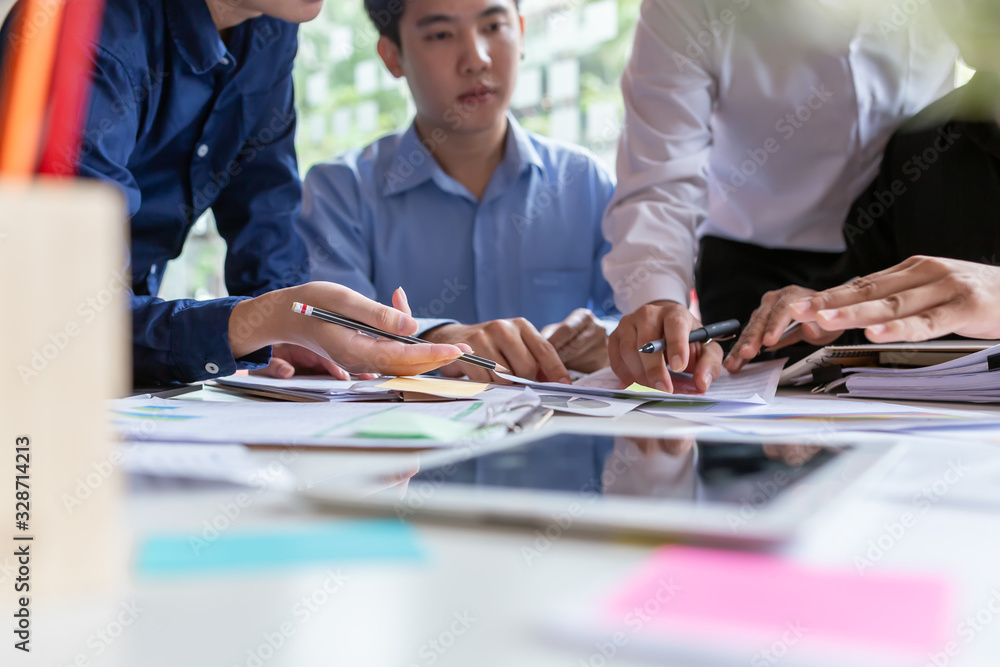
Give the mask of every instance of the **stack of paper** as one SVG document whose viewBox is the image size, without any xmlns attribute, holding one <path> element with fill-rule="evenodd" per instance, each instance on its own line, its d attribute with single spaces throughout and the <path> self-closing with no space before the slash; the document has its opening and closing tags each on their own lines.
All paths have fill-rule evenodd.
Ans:
<svg viewBox="0 0 1000 667">
<path fill-rule="evenodd" d="M 399 396 L 396 392 L 388 389 L 377 390 L 369 387 L 354 389 L 359 383 L 354 380 L 342 381 L 324 377 L 296 377 L 289 379 L 279 379 L 260 376 L 235 375 L 214 380 L 214 385 L 220 388 L 260 397 L 303 402 L 335 402 L 358 401 L 398 400 Z"/>
<path fill-rule="evenodd" d="M 827 391 L 841 391 L 846 387 L 846 396 L 855 397 L 901 400 L 952 401 L 979 403 L 1000 403 L 1000 345 L 995 345 L 990 348 L 939 364 L 922 368 L 849 368 L 844 370 L 845 378 L 832 383 L 828 386 Z"/>
<path fill-rule="evenodd" d="M 289 379 L 280 379 L 258 376 L 235 375 L 214 380 L 215 387 L 261 397 L 302 402 L 350 402 L 355 401 L 463 399 L 477 397 L 489 388 L 487 384 L 420 376 L 415 377 L 382 378 L 368 381 L 340 380 L 324 377 L 296 377 Z"/>
<path fill-rule="evenodd" d="M 960 359 L 968 355 L 987 350 L 997 345 L 999 340 L 959 339 L 955 340 L 939 340 L 916 343 L 907 343 L 828 346 L 791 365 L 781 373 L 780 384 L 800 386 L 822 380 L 816 377 L 824 375 L 823 369 L 832 368 L 884 367 L 895 368 L 927 367 Z"/>
</svg>

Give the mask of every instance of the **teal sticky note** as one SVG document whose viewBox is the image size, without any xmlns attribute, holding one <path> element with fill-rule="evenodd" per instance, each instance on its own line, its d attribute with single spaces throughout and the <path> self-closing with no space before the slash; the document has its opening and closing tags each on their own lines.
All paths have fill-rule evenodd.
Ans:
<svg viewBox="0 0 1000 667">
<path fill-rule="evenodd" d="M 156 536 L 146 539 L 139 550 L 136 570 L 145 575 L 168 575 L 254 569 L 272 569 L 294 565 L 350 561 L 357 562 L 395 560 L 422 560 L 423 554 L 412 526 L 394 519 L 310 523 L 265 530 L 221 532 L 214 536 L 201 534 Z"/>
</svg>

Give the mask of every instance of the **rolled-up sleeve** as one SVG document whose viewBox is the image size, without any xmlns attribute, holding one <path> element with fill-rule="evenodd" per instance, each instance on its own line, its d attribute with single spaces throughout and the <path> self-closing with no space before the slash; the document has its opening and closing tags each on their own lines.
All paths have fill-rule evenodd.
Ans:
<svg viewBox="0 0 1000 667">
<path fill-rule="evenodd" d="M 613 247 L 603 261 L 604 273 L 613 288 L 619 310 L 627 313 L 655 300 L 671 300 L 687 305 L 692 284 L 696 248 L 695 229 L 707 217 L 708 197 L 706 174 L 712 142 L 710 121 L 717 88 L 708 50 L 690 47 L 692 35 L 699 34 L 699 13 L 708 14 L 702 6 L 679 0 L 646 0 L 641 7 L 632 56 L 622 79 L 625 115 L 617 162 L 618 177 L 617 190 L 603 221 L 604 234 Z"/>
</svg>

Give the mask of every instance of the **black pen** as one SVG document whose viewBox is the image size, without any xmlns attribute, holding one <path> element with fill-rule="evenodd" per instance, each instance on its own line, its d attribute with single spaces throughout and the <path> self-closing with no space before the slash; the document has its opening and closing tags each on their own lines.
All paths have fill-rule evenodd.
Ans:
<svg viewBox="0 0 1000 667">
<path fill-rule="evenodd" d="M 319 319 L 351 329 L 355 330 L 374 338 L 384 338 L 408 344 L 432 344 L 431 342 L 412 336 L 403 336 L 386 332 L 348 317 L 300 303 L 296 302 L 291 305 L 294 312 Z M 466 353 L 456 360 L 490 370 L 509 374 L 512 372 L 496 362 L 480 357 Z"/>
<path fill-rule="evenodd" d="M 739 330 L 741 325 L 738 320 L 733 319 L 705 326 L 691 331 L 687 342 L 691 343 L 708 342 L 714 339 L 724 339 L 735 335 Z M 663 338 L 655 341 L 648 343 L 639 348 L 639 352 L 649 354 L 663 352 L 666 348 L 666 342 Z"/>
</svg>

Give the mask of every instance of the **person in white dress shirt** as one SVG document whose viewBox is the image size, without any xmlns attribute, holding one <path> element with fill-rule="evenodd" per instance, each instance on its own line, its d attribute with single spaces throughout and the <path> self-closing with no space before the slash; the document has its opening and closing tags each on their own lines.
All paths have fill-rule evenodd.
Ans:
<svg viewBox="0 0 1000 667">
<path fill-rule="evenodd" d="M 722 348 L 716 343 L 688 345 L 688 332 L 701 325 L 689 309 L 689 295 L 696 284 L 704 323 L 736 318 L 745 323 L 765 292 L 791 284 L 825 289 L 824 275 L 845 250 L 841 228 L 850 206 L 876 174 L 887 140 L 904 121 L 953 88 L 957 53 L 926 0 L 870 1 L 834 0 L 644 0 L 631 57 L 622 80 L 625 114 L 617 165 L 619 185 L 602 224 L 612 248 L 602 264 L 624 318 L 608 343 L 611 366 L 625 385 L 635 382 L 669 391 L 673 389 L 667 369 L 692 372 L 701 391 L 721 374 Z M 640 354 L 639 346 L 662 337 L 668 342 L 664 354 Z"/>
</svg>

